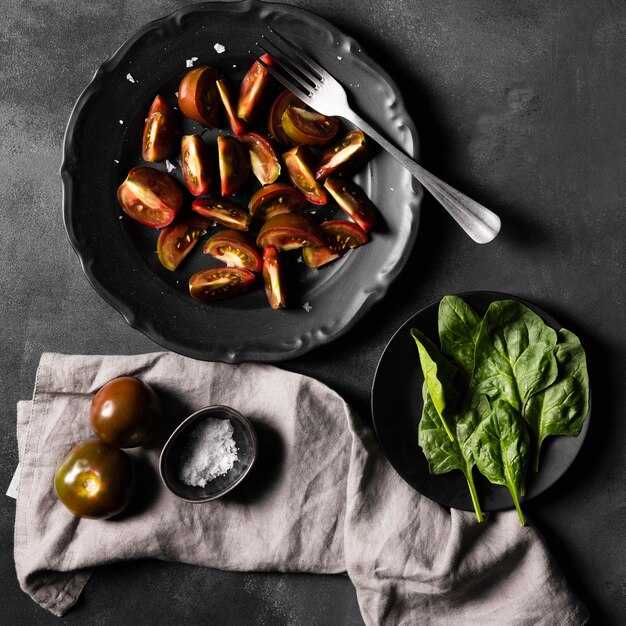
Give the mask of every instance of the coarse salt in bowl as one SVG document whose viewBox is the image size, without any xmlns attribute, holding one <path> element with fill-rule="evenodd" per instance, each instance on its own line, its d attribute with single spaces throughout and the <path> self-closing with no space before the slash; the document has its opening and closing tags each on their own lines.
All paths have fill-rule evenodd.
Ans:
<svg viewBox="0 0 626 626">
<path fill-rule="evenodd" d="M 167 441 L 161 453 L 159 467 L 161 479 L 167 488 L 177 497 L 188 502 L 198 503 L 211 501 L 234 489 L 247 475 L 256 459 L 258 444 L 254 428 L 247 418 L 230 407 L 222 406 L 210 406 L 199 410 L 188 417 L 177 427 Z"/>
</svg>

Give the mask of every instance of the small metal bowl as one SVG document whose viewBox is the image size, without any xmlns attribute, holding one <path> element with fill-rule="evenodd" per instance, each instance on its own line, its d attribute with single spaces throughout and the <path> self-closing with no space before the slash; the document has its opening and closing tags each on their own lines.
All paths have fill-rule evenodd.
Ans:
<svg viewBox="0 0 626 626">
<path fill-rule="evenodd" d="M 206 502 L 219 498 L 233 489 L 242 481 L 249 472 L 256 458 L 258 445 L 256 433 L 250 421 L 232 408 L 224 406 L 210 406 L 199 410 L 188 417 L 176 428 L 165 444 L 160 456 L 159 469 L 161 479 L 166 487 L 177 497 L 187 502 L 196 503 Z M 233 467 L 225 474 L 210 481 L 203 487 L 188 486 L 179 479 L 179 465 L 183 449 L 192 430 L 203 420 L 209 418 L 229 419 L 234 429 L 233 437 L 236 443 L 238 458 Z"/>
</svg>

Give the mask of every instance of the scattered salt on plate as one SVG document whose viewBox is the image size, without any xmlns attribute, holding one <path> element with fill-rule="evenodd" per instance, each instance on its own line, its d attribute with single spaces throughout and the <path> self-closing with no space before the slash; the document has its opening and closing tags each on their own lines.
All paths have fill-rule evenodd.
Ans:
<svg viewBox="0 0 626 626">
<path fill-rule="evenodd" d="M 312 307 L 308 301 L 304 303 L 302 307 L 307 313 L 311 311 L 313 307 Z"/>
<path fill-rule="evenodd" d="M 199 57 L 191 57 L 190 59 L 186 59 L 186 67 L 193 67 L 196 60 L 197 62 L 198 58 Z"/>
<path fill-rule="evenodd" d="M 215 43 L 213 47 L 218 54 L 221 54 L 225 52 L 226 51 L 226 47 L 223 45 L 219 43 Z"/>
<path fill-rule="evenodd" d="M 341 61 L 343 58 L 342 56 L 337 56 L 337 59 Z"/>
<path fill-rule="evenodd" d="M 120 125 L 123 125 L 124 123 L 124 121 L 120 119 L 119 122 Z"/>
<path fill-rule="evenodd" d="M 126 76 L 126 78 L 129 82 L 134 83 L 136 83 L 137 82 L 131 74 L 132 73 L 128 73 Z"/>
<path fill-rule="evenodd" d="M 169 172 L 174 171 L 172 170 L 176 169 L 176 166 L 172 164 L 169 160 L 166 160 L 165 162 L 168 173 Z"/>
</svg>

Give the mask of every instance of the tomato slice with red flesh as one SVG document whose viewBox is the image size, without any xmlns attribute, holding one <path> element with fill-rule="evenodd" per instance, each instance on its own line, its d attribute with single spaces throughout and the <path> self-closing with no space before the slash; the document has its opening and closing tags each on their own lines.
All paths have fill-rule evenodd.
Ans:
<svg viewBox="0 0 626 626">
<path fill-rule="evenodd" d="M 288 106 L 282 114 L 281 120 L 282 128 L 284 132 L 295 144 L 319 147 L 328 144 L 335 136 L 339 128 L 339 119 L 335 117 L 328 117 L 314 111 L 310 111 L 296 106 Z"/>
<path fill-rule="evenodd" d="M 365 231 L 356 223 L 344 220 L 332 220 L 321 223 L 321 227 L 324 232 L 326 239 L 326 245 L 317 247 L 308 247 L 303 250 L 303 259 L 307 266 L 316 269 L 340 257 L 349 250 L 367 243 L 368 237 Z"/>
<path fill-rule="evenodd" d="M 295 106 L 301 108 L 307 107 L 298 97 L 289 90 L 285 90 L 277 97 L 271 107 L 268 122 L 268 130 L 272 137 L 282 145 L 291 147 L 297 144 L 289 138 L 283 129 L 282 124 L 282 116 L 287 108 L 291 106 Z"/>
<path fill-rule="evenodd" d="M 142 166 L 131 169 L 125 181 L 118 187 L 117 195 L 120 206 L 128 216 L 141 223 L 151 227 L 160 228 L 168 226 L 172 221 L 182 206 L 183 198 L 182 192 L 172 177 L 165 173 L 151 167 Z"/>
<path fill-rule="evenodd" d="M 254 240 L 248 235 L 236 230 L 224 230 L 213 235 L 208 239 L 202 251 L 224 262 L 230 267 L 241 267 L 254 272 L 260 271 L 262 266 L 261 256 L 256 248 Z"/>
<path fill-rule="evenodd" d="M 200 66 L 187 73 L 183 78 L 179 86 L 178 95 L 178 102 L 181 112 L 187 117 L 204 125 L 215 128 L 220 126 L 220 119 L 218 102 L 219 96 L 216 83 L 219 75 L 214 68 L 207 66 Z"/>
<path fill-rule="evenodd" d="M 315 177 L 317 181 L 322 181 L 331 175 L 353 173 L 365 162 L 367 153 L 365 134 L 359 130 L 355 130 L 347 133 L 347 135 L 334 145 L 323 152 L 318 162 Z"/>
<path fill-rule="evenodd" d="M 264 248 L 263 259 L 263 275 L 265 291 L 270 305 L 273 309 L 285 308 L 286 302 L 282 273 L 282 269 L 280 265 L 278 249 L 274 245 L 269 245 Z"/>
<path fill-rule="evenodd" d="M 233 195 L 243 187 L 247 181 L 250 169 L 250 162 L 248 151 L 244 145 L 236 138 L 228 136 L 218 136 L 217 141 L 219 160 L 219 168 L 221 183 L 221 196 Z"/>
<path fill-rule="evenodd" d="M 198 196 L 208 192 L 211 185 L 211 178 L 208 149 L 202 138 L 198 135 L 186 135 L 182 137 L 181 146 L 181 167 L 184 179 L 188 189 L 194 196 Z"/>
<path fill-rule="evenodd" d="M 173 152 L 176 135 L 176 117 L 174 111 L 162 96 L 157 95 L 154 100 L 150 108 L 144 127 L 142 142 L 142 157 L 145 161 L 152 162 L 163 161 Z"/>
<path fill-rule="evenodd" d="M 251 219 L 251 215 L 238 205 L 231 201 L 223 198 L 198 198 L 192 202 L 192 210 L 200 215 L 229 228 L 244 231 L 248 230 Z"/>
<path fill-rule="evenodd" d="M 207 302 L 213 302 L 233 297 L 242 294 L 248 289 L 255 279 L 255 274 L 243 268 L 233 267 L 218 267 L 200 271 L 193 275 L 189 280 L 189 289 L 191 297 L 197 300 Z"/>
<path fill-rule="evenodd" d="M 227 84 L 223 78 L 221 78 L 216 81 L 216 85 L 229 122 L 231 129 L 235 135 L 240 135 L 246 132 L 247 127 L 244 121 L 237 117 L 234 108 L 229 88 Z"/>
<path fill-rule="evenodd" d="M 313 157 L 310 151 L 305 146 L 297 146 L 282 155 L 290 179 L 296 188 L 300 190 L 308 202 L 318 205 L 326 204 L 328 199 L 325 189 L 316 181 L 312 172 L 311 165 L 313 161 Z"/>
<path fill-rule="evenodd" d="M 264 220 L 278 214 L 294 212 L 304 207 L 307 203 L 301 192 L 290 185 L 283 183 L 275 183 L 263 187 L 256 191 L 251 198 L 249 204 L 249 210 L 252 217 L 260 220 Z"/>
<path fill-rule="evenodd" d="M 291 250 L 309 246 L 320 246 L 325 244 L 325 238 L 324 231 L 313 221 L 302 215 L 290 213 L 284 213 L 269 218 L 263 225 L 257 238 L 257 247 L 264 248 L 269 245 L 273 245 L 280 250 Z"/>
<path fill-rule="evenodd" d="M 244 78 L 241 85 L 238 103 L 237 116 L 245 121 L 250 122 L 258 115 L 262 98 L 265 91 L 271 79 L 269 72 L 260 62 L 256 61 L 252 66 Z M 270 55 L 266 54 L 259 58 L 267 65 L 273 66 L 274 62 Z"/>
<path fill-rule="evenodd" d="M 375 206 L 360 187 L 352 181 L 333 178 L 329 178 L 325 181 L 324 186 L 331 194 L 341 209 L 347 213 L 365 232 L 369 231 L 376 221 L 377 215 L 377 211 Z"/>
<path fill-rule="evenodd" d="M 159 236 L 157 244 L 157 252 L 159 260 L 164 267 L 172 271 L 175 270 L 194 247 L 199 238 L 204 234 L 209 225 L 209 221 L 199 216 L 192 215 L 183 218 L 170 225 L 162 230 Z"/>
<path fill-rule="evenodd" d="M 273 146 L 267 138 L 256 132 L 249 132 L 238 137 L 239 140 L 248 148 L 251 168 L 253 173 L 262 185 L 267 185 L 273 183 L 280 176 L 281 166 Z"/>
</svg>

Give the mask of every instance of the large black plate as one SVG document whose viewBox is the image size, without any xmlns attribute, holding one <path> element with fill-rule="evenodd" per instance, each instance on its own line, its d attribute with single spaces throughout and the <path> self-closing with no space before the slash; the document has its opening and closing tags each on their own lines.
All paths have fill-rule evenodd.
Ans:
<svg viewBox="0 0 626 626">
<path fill-rule="evenodd" d="M 138 162 L 144 117 L 156 92 L 165 95 L 173 104 L 180 79 L 187 72 L 186 59 L 197 57 L 196 65 L 215 65 L 237 85 L 252 62 L 248 53 L 269 24 L 310 52 L 349 89 L 355 107 L 410 153 L 417 155 L 417 133 L 403 106 L 399 91 L 384 71 L 362 51 L 358 43 L 312 13 L 293 7 L 247 0 L 239 3 L 212 3 L 193 5 L 144 27 L 125 43 L 97 72 L 75 106 L 66 132 L 63 168 L 65 226 L 88 279 L 101 296 L 122 314 L 128 323 L 164 347 L 195 358 L 237 362 L 247 360 L 273 361 L 295 357 L 346 332 L 384 293 L 403 266 L 417 233 L 421 192 L 406 172 L 386 153 L 378 153 L 356 178 L 384 215 L 369 244 L 316 273 L 293 260 L 291 271 L 299 296 L 293 308 L 278 312 L 269 309 L 261 284 L 242 297 L 212 305 L 196 303 L 187 294 L 187 278 L 212 262 L 197 251 L 180 271 L 172 273 L 161 267 L 154 253 L 157 231 L 140 226 L 122 214 L 116 199 L 116 190 L 130 168 Z M 213 50 L 216 42 L 227 47 L 222 55 Z M 186 121 L 185 132 L 202 130 Z M 251 189 L 240 200 L 247 203 Z M 129 72 L 136 82 L 132 84 L 126 77 Z M 302 306 L 308 302 L 312 308 L 307 312 Z"/>
<path fill-rule="evenodd" d="M 412 327 L 418 328 L 435 341 L 438 336 L 437 323 L 439 300 L 413 315 L 391 338 L 380 359 L 373 384 L 371 401 L 374 426 L 383 451 L 396 471 L 418 492 L 446 506 L 469 511 L 473 509 L 466 482 L 461 472 L 455 471 L 440 475 L 430 475 L 426 459 L 417 443 L 418 427 L 423 405 L 421 392 L 423 380 L 415 343 L 409 332 Z M 528 471 L 526 496 L 519 501 L 527 501 L 548 489 L 565 473 L 579 452 L 587 433 L 589 421 L 588 416 L 578 437 L 549 437 L 542 446 L 542 459 L 539 473 Z M 496 292 L 467 292 L 459 295 L 480 314 L 484 314 L 489 304 L 494 300 L 507 299 L 519 300 L 534 311 L 551 327 L 558 330 L 563 326 L 541 309 L 519 298 Z M 509 493 L 505 487 L 491 484 L 475 470 L 474 475 L 481 505 L 484 511 L 502 510 L 513 506 Z"/>
</svg>

